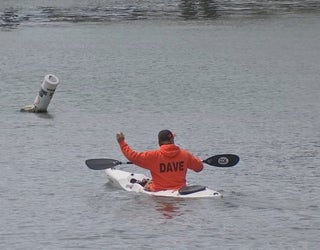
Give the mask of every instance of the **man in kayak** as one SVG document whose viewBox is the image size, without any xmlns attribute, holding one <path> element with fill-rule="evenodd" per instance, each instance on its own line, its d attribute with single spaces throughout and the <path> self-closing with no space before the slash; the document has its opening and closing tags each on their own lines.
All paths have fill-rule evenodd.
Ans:
<svg viewBox="0 0 320 250">
<path fill-rule="evenodd" d="M 150 170 L 152 179 L 153 180 L 144 187 L 150 191 L 173 190 L 177 190 L 185 186 L 186 186 L 186 179 L 187 169 L 191 169 L 199 173 L 203 168 L 203 164 L 201 160 L 186 150 L 181 148 L 174 144 L 174 136 L 170 130 L 161 130 L 158 135 L 159 149 L 140 152 L 134 151 L 130 147 L 125 141 L 125 135 L 121 132 L 117 133 L 116 137 L 122 152 L 126 158 L 134 164 L 143 168 Z"/>
</svg>

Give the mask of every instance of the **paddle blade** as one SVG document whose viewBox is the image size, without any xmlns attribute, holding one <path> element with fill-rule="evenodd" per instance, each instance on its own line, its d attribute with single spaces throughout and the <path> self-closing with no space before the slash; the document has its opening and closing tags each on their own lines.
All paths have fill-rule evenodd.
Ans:
<svg viewBox="0 0 320 250">
<path fill-rule="evenodd" d="M 85 162 L 88 167 L 89 168 L 95 170 L 103 170 L 108 168 L 112 168 L 118 165 L 122 164 L 120 161 L 112 159 L 89 159 L 85 161 Z"/>
<path fill-rule="evenodd" d="M 209 165 L 219 167 L 231 167 L 235 165 L 239 162 L 240 159 L 239 156 L 232 154 L 223 154 L 219 155 L 216 155 L 209 158 L 205 160 L 203 160 L 203 162 Z"/>
</svg>

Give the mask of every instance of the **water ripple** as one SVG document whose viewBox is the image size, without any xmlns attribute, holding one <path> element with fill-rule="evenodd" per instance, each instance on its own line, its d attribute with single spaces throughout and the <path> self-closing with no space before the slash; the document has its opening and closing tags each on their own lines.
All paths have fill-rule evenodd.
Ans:
<svg viewBox="0 0 320 250">
<path fill-rule="evenodd" d="M 94 1 L 78 1 L 69 3 L 69 1 L 55 1 L 54 4 L 49 1 L 32 0 L 22 5 L 16 1 L 10 1 L 10 3 L 0 3 L 0 27 L 14 28 L 21 24 L 47 23 L 54 22 L 91 22 L 102 23 L 116 21 L 145 20 L 185 20 L 192 19 L 199 20 L 212 19 L 237 16 L 248 17 L 255 17 L 278 14 L 283 14 L 303 12 L 320 12 L 320 1 L 288 1 L 282 0 L 264 1 L 232 0 L 228 1 L 216 0 L 198 0 L 152 1 L 148 0 L 140 1 L 114 1 L 110 0 Z"/>
</svg>

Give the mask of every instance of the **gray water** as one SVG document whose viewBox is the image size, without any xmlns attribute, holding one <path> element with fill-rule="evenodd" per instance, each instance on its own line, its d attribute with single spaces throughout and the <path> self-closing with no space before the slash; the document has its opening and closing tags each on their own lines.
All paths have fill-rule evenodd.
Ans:
<svg viewBox="0 0 320 250">
<path fill-rule="evenodd" d="M 25 0 L 21 1 L 13 0 L 2 0 L 0 3 L 0 27 L 15 27 L 19 25 L 26 25 L 43 24 L 53 22 L 93 22 L 95 23 L 121 21 L 144 20 L 208 20 L 225 18 L 244 17 L 256 17 L 280 15 L 294 13 L 314 13 L 319 14 L 320 10 L 320 0 L 220 0 L 116 0 L 45 0 Z"/>
<path fill-rule="evenodd" d="M 0 202 L 0 249 L 239 249 L 318 249 L 320 245 L 319 185 L 320 135 L 320 29 L 318 1 L 216 1 L 219 10 L 229 7 L 227 15 L 221 10 L 218 16 L 208 18 L 198 15 L 192 20 L 181 18 L 180 1 L 156 2 L 138 1 L 132 3 L 132 9 L 162 9 L 163 13 L 153 11 L 156 17 L 148 15 L 134 20 L 117 14 L 122 1 L 53 1 L 2 1 L 2 15 L 12 14 L 15 19 L 4 19 L 0 34 L 0 105 L 1 109 Z M 124 160 L 115 139 L 115 132 L 123 131 L 130 145 L 137 150 L 157 148 L 157 132 L 167 127 L 177 134 L 176 143 L 204 159 L 214 154 L 227 153 L 238 154 L 242 159 L 236 167 L 224 169 L 208 166 L 200 173 L 188 172 L 189 183 L 206 185 L 223 193 L 224 199 L 200 199 L 186 200 L 158 198 L 134 194 L 110 187 L 103 171 L 88 170 L 83 161 L 90 158 L 110 158 Z M 61 81 L 49 106 L 47 114 L 21 113 L 20 108 L 33 102 L 44 76 L 49 73 L 57 75 Z M 85 20 L 78 22 L 64 17 L 84 12 L 78 6 L 97 6 L 96 17 L 104 2 L 117 19 Z M 63 13 L 56 19 L 38 13 L 44 7 Z M 124 164 L 121 169 L 147 174 L 144 170 Z M 265 11 L 259 15 L 254 11 L 263 4 Z M 247 15 L 238 10 L 247 5 Z"/>
</svg>

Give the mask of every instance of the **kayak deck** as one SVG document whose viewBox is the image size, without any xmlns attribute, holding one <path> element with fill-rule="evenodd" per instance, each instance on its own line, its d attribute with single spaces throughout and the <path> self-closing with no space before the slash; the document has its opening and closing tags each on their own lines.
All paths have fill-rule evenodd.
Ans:
<svg viewBox="0 0 320 250">
<path fill-rule="evenodd" d="M 146 179 L 151 179 L 146 176 L 142 174 L 132 173 L 126 171 L 110 168 L 105 170 L 105 171 L 110 183 L 114 186 L 118 187 L 130 192 L 142 193 L 155 196 L 175 197 L 188 198 L 216 197 L 222 197 L 222 194 L 217 191 L 212 190 L 206 187 L 201 185 L 197 185 L 187 186 L 179 190 L 169 190 L 154 192 L 146 191 L 143 186 L 138 183 Z"/>
</svg>

